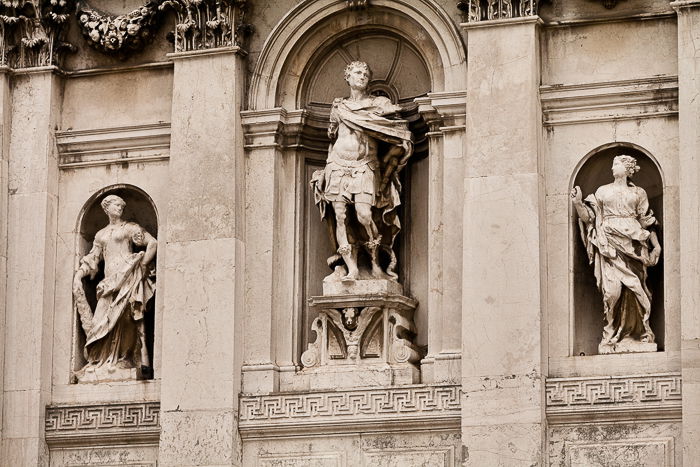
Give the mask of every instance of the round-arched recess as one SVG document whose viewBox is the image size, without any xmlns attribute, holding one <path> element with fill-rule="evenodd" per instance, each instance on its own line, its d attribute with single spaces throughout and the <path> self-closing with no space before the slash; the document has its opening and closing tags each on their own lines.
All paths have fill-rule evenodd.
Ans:
<svg viewBox="0 0 700 467">
<path fill-rule="evenodd" d="M 77 221 L 77 234 L 76 254 L 78 260 L 90 252 L 96 233 L 107 225 L 109 221 L 101 205 L 102 200 L 109 195 L 116 195 L 122 198 L 126 203 L 122 217 L 124 221 L 137 223 L 153 236 L 157 238 L 158 234 L 158 220 L 157 209 L 151 197 L 143 190 L 137 186 L 125 184 L 116 184 L 100 189 L 85 202 Z M 74 326 L 77 331 L 74 335 L 74 347 L 72 367 L 75 372 L 86 364 L 83 353 L 85 338 L 77 313 L 74 317 Z M 96 287 L 103 278 L 104 263 L 100 261 L 99 272 L 94 278 L 86 277 L 84 280 L 85 294 L 90 307 L 94 310 L 97 304 Z M 146 306 L 148 311 L 145 315 L 145 322 L 149 355 L 153 356 L 155 317 L 155 295 Z M 158 260 L 156 256 L 154 263 Z"/>
<path fill-rule="evenodd" d="M 349 10 L 345 0 L 304 0 L 288 13 L 273 30 L 264 44 L 251 81 L 251 89 L 248 106 L 252 111 L 282 107 L 288 110 L 302 108 L 303 103 L 298 100 L 305 95 L 299 93 L 304 72 L 309 64 L 314 62 L 313 58 L 337 40 L 350 34 L 359 35 L 379 30 L 401 37 L 415 49 L 426 63 L 430 74 L 432 92 L 464 90 L 464 78 L 466 74 L 466 60 L 465 49 L 459 32 L 447 14 L 434 0 L 373 0 L 369 9 L 361 13 Z"/>
<path fill-rule="evenodd" d="M 643 148 L 631 143 L 617 142 L 601 146 L 588 153 L 582 160 L 572 178 L 570 188 L 580 186 L 584 198 L 595 192 L 598 187 L 611 183 L 613 179 L 611 168 L 614 157 L 623 154 L 631 155 L 636 158 L 640 169 L 631 180 L 635 185 L 644 189 L 648 195 L 650 207 L 659 224 L 656 229 L 659 240 L 663 249 L 663 191 L 664 183 L 662 173 L 655 158 Z M 582 240 L 575 209 L 571 206 L 570 236 L 572 256 L 572 290 L 571 295 L 573 314 L 573 355 L 594 355 L 598 353 L 598 345 L 602 337 L 603 323 L 603 298 L 597 287 L 593 271 L 593 266 L 589 264 L 587 254 Z M 664 350 L 665 329 L 664 296 L 664 253 L 656 266 L 648 268 L 647 284 L 652 294 L 652 306 L 650 325 L 656 336 L 659 351 Z"/>
</svg>

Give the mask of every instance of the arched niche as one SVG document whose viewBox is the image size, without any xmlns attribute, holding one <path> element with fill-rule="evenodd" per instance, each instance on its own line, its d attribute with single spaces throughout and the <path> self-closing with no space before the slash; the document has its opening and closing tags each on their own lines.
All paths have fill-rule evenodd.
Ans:
<svg viewBox="0 0 700 467">
<path fill-rule="evenodd" d="M 78 219 L 76 229 L 78 233 L 76 241 L 76 269 L 79 260 L 90 252 L 96 233 L 107 225 L 109 221 L 101 205 L 102 200 L 109 195 L 116 195 L 122 198 L 126 204 L 122 217 L 124 221 L 137 223 L 154 237 L 158 238 L 158 216 L 155 204 L 150 196 L 143 190 L 133 185 L 118 184 L 106 187 L 93 194 L 84 205 Z M 74 345 L 72 370 L 77 371 L 85 365 L 86 361 L 83 353 L 86 337 L 81 325 L 79 315 L 74 311 Z M 147 304 L 147 312 L 144 317 L 146 329 L 148 351 L 151 358 L 151 363 L 153 367 L 155 320 L 155 294 Z M 94 311 L 97 302 L 96 293 L 97 286 L 104 277 L 104 262 L 100 261 L 99 272 L 93 279 L 86 277 L 84 281 L 86 298 L 90 306 Z M 154 267 L 157 260 L 157 255 L 153 261 Z M 140 247 L 135 247 L 134 251 L 139 251 Z"/>
<path fill-rule="evenodd" d="M 630 180 L 636 185 L 644 189 L 648 195 L 650 207 L 660 225 L 655 229 L 663 249 L 664 204 L 663 193 L 664 182 L 660 168 L 654 157 L 641 147 L 630 143 L 619 142 L 603 145 L 593 150 L 583 158 L 573 176 L 570 188 L 580 186 L 584 198 L 595 192 L 598 187 L 611 183 L 613 179 L 611 168 L 614 157 L 623 154 L 631 155 L 637 159 L 640 171 Z M 571 207 L 570 237 L 572 256 L 572 288 L 571 293 L 572 309 L 573 343 L 572 352 L 574 356 L 585 355 L 596 355 L 603 330 L 603 298 L 597 287 L 592 265 L 589 265 L 586 251 L 582 241 L 576 211 Z M 648 269 L 647 284 L 652 294 L 652 306 L 650 325 L 656 336 L 659 351 L 664 351 L 665 335 L 664 289 L 664 256 L 663 252 L 657 265 Z"/>
</svg>

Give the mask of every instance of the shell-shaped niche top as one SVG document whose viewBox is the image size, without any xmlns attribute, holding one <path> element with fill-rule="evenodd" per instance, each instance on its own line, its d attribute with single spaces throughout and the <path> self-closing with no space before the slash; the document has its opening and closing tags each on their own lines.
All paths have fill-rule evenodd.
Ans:
<svg viewBox="0 0 700 467">
<path fill-rule="evenodd" d="M 381 32 L 376 34 L 365 34 L 353 40 L 345 40 L 332 46 L 316 60 L 303 78 L 301 104 L 308 108 L 323 113 L 329 112 L 334 98 L 348 95 L 348 87 L 343 77 L 345 67 L 353 61 L 363 61 L 369 64 L 372 71 L 372 77 L 368 87 L 371 94 L 386 96 L 396 103 L 408 103 L 430 91 L 431 75 L 425 62 L 414 47 L 405 38 Z"/>
</svg>

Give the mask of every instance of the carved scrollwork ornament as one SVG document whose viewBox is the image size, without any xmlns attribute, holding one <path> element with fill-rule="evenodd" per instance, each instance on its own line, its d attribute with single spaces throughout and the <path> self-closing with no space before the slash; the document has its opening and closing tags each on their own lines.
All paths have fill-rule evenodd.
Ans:
<svg viewBox="0 0 700 467">
<path fill-rule="evenodd" d="M 74 51 L 75 47 L 64 41 L 67 22 L 74 7 L 74 0 L 0 0 L 0 65 L 21 68 L 58 65 L 65 52 Z"/>
<path fill-rule="evenodd" d="M 142 50 L 147 44 L 151 42 L 159 26 L 161 13 L 159 7 L 163 0 L 152 0 L 126 14 L 114 16 L 90 7 L 86 1 L 82 0 L 78 2 L 78 8 L 76 13 L 81 31 L 90 46 L 105 54 L 115 55 L 124 60 L 128 55 Z"/>
</svg>

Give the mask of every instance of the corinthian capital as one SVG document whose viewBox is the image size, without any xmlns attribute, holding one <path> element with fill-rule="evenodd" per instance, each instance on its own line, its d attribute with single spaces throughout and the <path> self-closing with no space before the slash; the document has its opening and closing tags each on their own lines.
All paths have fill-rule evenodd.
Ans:
<svg viewBox="0 0 700 467">
<path fill-rule="evenodd" d="M 170 8 L 174 10 L 177 17 L 175 29 L 172 34 L 176 52 L 183 52 L 224 47 L 241 46 L 243 38 L 252 30 L 252 26 L 244 22 L 247 0 L 164 0 L 160 6 L 162 10 Z"/>
</svg>

